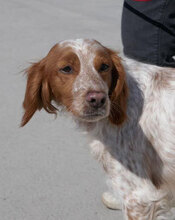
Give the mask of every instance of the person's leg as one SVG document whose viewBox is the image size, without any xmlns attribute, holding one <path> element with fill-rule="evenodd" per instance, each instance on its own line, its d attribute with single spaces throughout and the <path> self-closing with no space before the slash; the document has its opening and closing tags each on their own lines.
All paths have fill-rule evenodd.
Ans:
<svg viewBox="0 0 175 220">
<path fill-rule="evenodd" d="M 124 50 L 124 54 L 129 57 L 137 60 L 143 62 L 160 66 L 175 67 L 175 58 L 174 60 L 175 52 L 175 1 L 169 0 L 125 0 L 124 3 L 122 18 L 122 38 Z"/>
</svg>

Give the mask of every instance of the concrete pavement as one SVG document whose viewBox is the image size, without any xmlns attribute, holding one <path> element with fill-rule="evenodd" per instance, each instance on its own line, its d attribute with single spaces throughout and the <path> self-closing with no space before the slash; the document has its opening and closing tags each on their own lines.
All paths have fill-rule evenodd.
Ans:
<svg viewBox="0 0 175 220">
<path fill-rule="evenodd" d="M 122 0 L 91 0 L 87 1 L 77 0 L 29 0 L 10 0 L 6 1 L 0 0 L 0 69 L 1 73 L 0 84 L 0 165 L 0 220 L 115 220 L 122 220 L 122 216 L 120 211 L 112 211 L 105 208 L 101 202 L 101 195 L 105 189 L 104 173 L 101 167 L 92 157 L 89 152 L 86 139 L 76 129 L 71 120 L 66 117 L 58 117 L 55 121 L 53 116 L 42 111 L 34 116 L 27 126 L 23 128 L 19 128 L 20 121 L 22 116 L 22 103 L 24 95 L 26 80 L 21 71 L 27 67 L 31 61 L 38 60 L 43 57 L 54 44 L 60 40 L 76 38 L 95 38 L 107 46 L 121 50 L 120 29 L 120 25 L 122 5 Z"/>
</svg>

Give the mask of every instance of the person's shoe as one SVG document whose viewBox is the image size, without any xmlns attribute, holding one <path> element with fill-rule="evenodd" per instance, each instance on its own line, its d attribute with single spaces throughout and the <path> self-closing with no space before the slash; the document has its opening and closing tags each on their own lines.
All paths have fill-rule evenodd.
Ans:
<svg viewBox="0 0 175 220">
<path fill-rule="evenodd" d="M 110 209 L 117 210 L 121 210 L 122 208 L 122 206 L 119 200 L 116 199 L 112 194 L 113 193 L 108 192 L 104 192 L 102 196 L 102 201 L 105 206 Z"/>
</svg>

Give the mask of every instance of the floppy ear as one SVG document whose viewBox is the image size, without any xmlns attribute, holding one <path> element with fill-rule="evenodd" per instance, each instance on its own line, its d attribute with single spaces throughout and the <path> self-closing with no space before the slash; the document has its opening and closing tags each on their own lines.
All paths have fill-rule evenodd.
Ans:
<svg viewBox="0 0 175 220">
<path fill-rule="evenodd" d="M 112 80 L 110 92 L 111 108 L 109 118 L 112 123 L 116 125 L 120 125 L 125 121 L 127 117 L 126 112 L 127 104 L 128 90 L 125 78 L 125 72 L 121 62 L 121 58 L 117 55 L 117 53 L 111 50 L 109 50 L 110 55 L 113 62 L 112 76 Z"/>
<path fill-rule="evenodd" d="M 44 59 L 39 62 L 34 64 L 26 70 L 27 76 L 27 83 L 24 101 L 23 106 L 25 111 L 22 119 L 21 126 L 24 126 L 31 118 L 36 111 L 37 110 L 41 110 L 41 108 L 44 108 L 47 112 L 52 113 L 56 113 L 56 108 L 51 104 L 52 96 L 51 92 L 47 78 L 47 74 L 45 72 L 45 63 Z"/>
</svg>

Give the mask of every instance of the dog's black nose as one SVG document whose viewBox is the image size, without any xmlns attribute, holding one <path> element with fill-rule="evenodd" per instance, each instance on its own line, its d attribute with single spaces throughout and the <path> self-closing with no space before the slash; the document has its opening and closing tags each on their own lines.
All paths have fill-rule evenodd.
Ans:
<svg viewBox="0 0 175 220">
<path fill-rule="evenodd" d="M 105 104 L 106 100 L 106 96 L 104 92 L 92 91 L 93 92 L 88 92 L 86 96 L 86 100 L 91 107 L 95 108 L 99 108 L 103 106 Z"/>
</svg>

